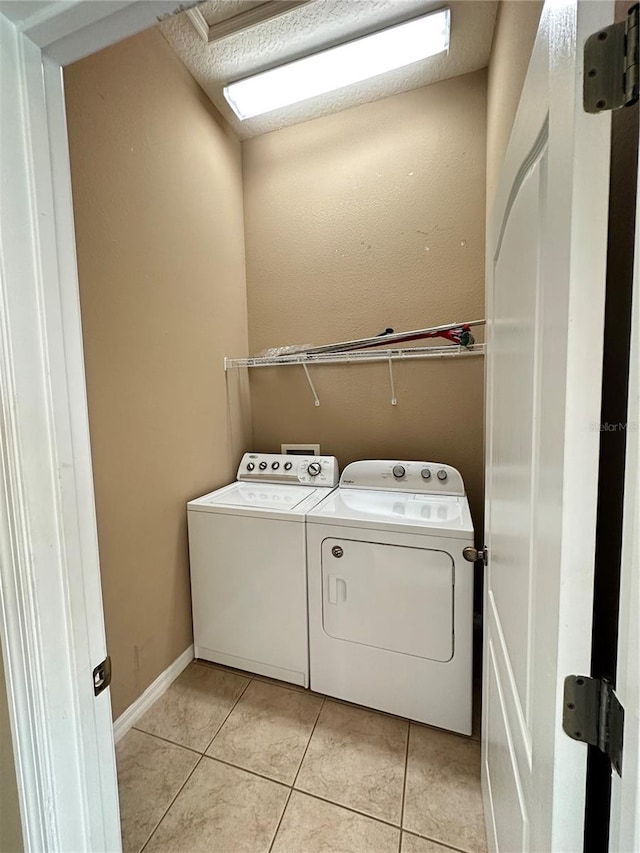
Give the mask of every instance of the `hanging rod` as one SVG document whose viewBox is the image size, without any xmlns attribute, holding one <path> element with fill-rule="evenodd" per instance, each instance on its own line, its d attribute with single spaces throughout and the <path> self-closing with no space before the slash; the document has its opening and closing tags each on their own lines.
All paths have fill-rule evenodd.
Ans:
<svg viewBox="0 0 640 853">
<path fill-rule="evenodd" d="M 268 367 L 284 365 L 341 364 L 384 362 L 419 359 L 450 358 L 465 358 L 481 356 L 485 354 L 485 344 L 477 344 L 467 347 L 453 345 L 431 346 L 393 349 L 338 352 L 321 354 L 301 353 L 270 357 L 224 358 L 224 370 L 246 367 Z"/>
</svg>

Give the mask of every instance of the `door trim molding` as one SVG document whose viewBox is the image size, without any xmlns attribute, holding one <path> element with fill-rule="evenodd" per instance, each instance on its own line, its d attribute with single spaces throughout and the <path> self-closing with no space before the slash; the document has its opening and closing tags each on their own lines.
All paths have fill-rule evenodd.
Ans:
<svg viewBox="0 0 640 853">
<path fill-rule="evenodd" d="M 171 14 L 179 4 L 173 1 L 93 3 L 56 2 L 25 21 L 11 20 L 19 4 L 0 4 L 0 74 L 3 80 L 0 121 L 3 186 L 0 201 L 0 484 L 4 500 L 0 509 L 0 631 L 25 851 L 120 850 L 121 844 L 109 690 L 94 698 L 91 669 L 106 656 L 101 596 L 75 250 L 70 174 L 61 61 L 71 62 L 154 24 L 160 10 Z"/>
</svg>

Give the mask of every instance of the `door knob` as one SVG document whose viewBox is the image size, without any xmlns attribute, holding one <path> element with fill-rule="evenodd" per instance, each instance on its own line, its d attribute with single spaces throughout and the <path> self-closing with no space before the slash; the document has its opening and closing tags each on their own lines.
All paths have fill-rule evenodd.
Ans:
<svg viewBox="0 0 640 853">
<path fill-rule="evenodd" d="M 479 549 L 469 546 L 464 548 L 462 553 L 465 560 L 471 562 L 482 561 L 484 565 L 488 565 L 488 551 L 486 547 Z"/>
</svg>

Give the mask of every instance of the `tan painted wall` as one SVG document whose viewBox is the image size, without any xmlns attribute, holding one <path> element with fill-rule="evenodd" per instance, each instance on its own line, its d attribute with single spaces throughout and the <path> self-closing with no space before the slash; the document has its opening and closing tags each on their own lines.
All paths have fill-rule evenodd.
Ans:
<svg viewBox="0 0 640 853">
<path fill-rule="evenodd" d="M 251 444 L 247 395 L 236 376 L 229 382 L 230 416 L 222 364 L 224 354 L 247 352 L 247 330 L 240 144 L 158 32 L 153 29 L 73 65 L 65 71 L 88 398 L 107 639 L 114 670 L 112 697 L 115 718 L 192 643 L 185 502 L 233 478 L 240 453 Z"/>
<path fill-rule="evenodd" d="M 323 343 L 374 334 L 388 326 L 401 330 L 483 316 L 484 259 L 486 73 L 481 71 L 248 140 L 243 145 L 250 350 L 254 353 L 266 347 L 300 343 Z M 321 442 L 323 452 L 337 455 L 342 466 L 355 459 L 395 457 L 442 460 L 461 468 L 479 524 L 482 488 L 483 360 L 469 360 L 405 362 L 394 367 L 398 405 L 392 408 L 386 364 L 311 368 L 322 405 L 315 407 L 301 368 L 259 369 L 250 374 L 256 450 L 277 451 L 281 442 Z"/>
<path fill-rule="evenodd" d="M 489 213 L 494 196 L 499 173 L 510 137 L 543 6 L 542 0 L 504 0 L 500 4 L 491 55 L 488 77 L 487 118 L 487 209 Z"/>
<path fill-rule="evenodd" d="M 23 842 L 18 800 L 18 795 L 14 763 L 14 757 L 8 710 L 2 649 L 0 649 L 0 853 L 20 853 L 23 849 Z"/>
</svg>

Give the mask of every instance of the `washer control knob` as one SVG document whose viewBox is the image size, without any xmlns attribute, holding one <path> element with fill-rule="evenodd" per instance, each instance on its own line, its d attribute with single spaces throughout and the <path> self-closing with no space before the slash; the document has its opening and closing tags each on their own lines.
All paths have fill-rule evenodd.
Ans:
<svg viewBox="0 0 640 853">
<path fill-rule="evenodd" d="M 284 470 L 287 471 L 291 470 L 293 463 L 289 461 L 284 464 Z"/>
<path fill-rule="evenodd" d="M 421 470 L 421 475 L 422 479 L 426 480 L 430 480 L 432 475 L 430 469 L 426 468 L 425 468 Z"/>
<path fill-rule="evenodd" d="M 265 470 L 267 467 L 267 463 L 264 461 L 263 461 L 259 463 L 259 469 L 261 470 Z"/>
<path fill-rule="evenodd" d="M 406 473 L 405 467 L 401 465 L 395 465 L 392 470 L 393 475 L 396 479 L 400 479 L 404 477 Z"/>
<path fill-rule="evenodd" d="M 308 473 L 312 476 L 316 476 L 320 474 L 322 469 L 321 464 L 317 462 L 313 462 L 309 464 L 307 469 Z"/>
<path fill-rule="evenodd" d="M 276 470 L 280 467 L 280 463 L 278 461 L 274 461 L 271 466 L 272 470 Z"/>
<path fill-rule="evenodd" d="M 343 548 L 337 545 L 332 547 L 331 552 L 332 550 L 332 555 L 337 558 L 341 558 L 342 557 L 344 553 Z"/>
<path fill-rule="evenodd" d="M 448 479 L 448 474 L 446 470 L 442 469 L 440 469 L 437 473 L 437 479 L 443 482 Z"/>
<path fill-rule="evenodd" d="M 250 462 L 249 462 L 246 467 L 247 467 L 247 471 L 251 472 L 252 471 L 253 471 L 255 467 L 254 463 Z"/>
</svg>

